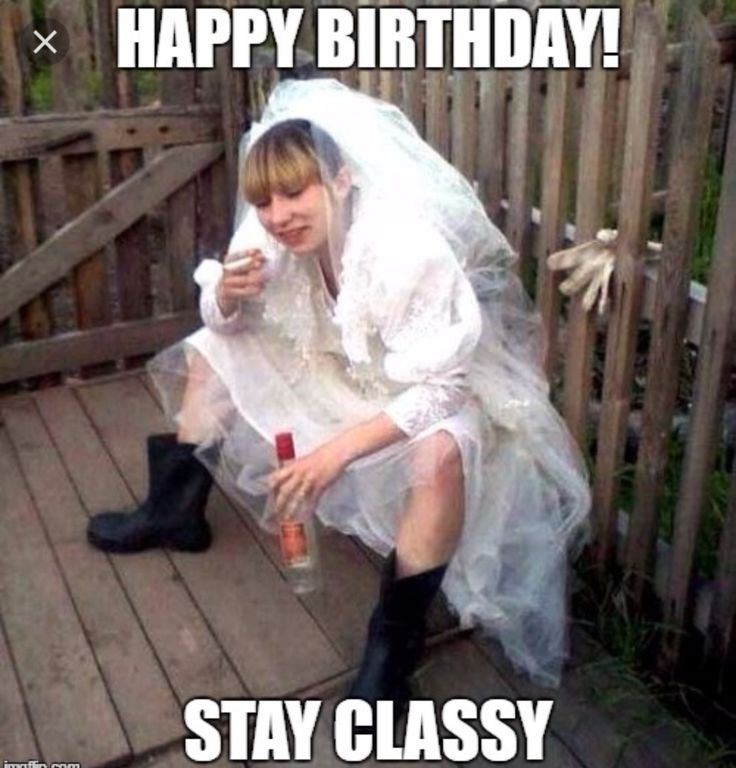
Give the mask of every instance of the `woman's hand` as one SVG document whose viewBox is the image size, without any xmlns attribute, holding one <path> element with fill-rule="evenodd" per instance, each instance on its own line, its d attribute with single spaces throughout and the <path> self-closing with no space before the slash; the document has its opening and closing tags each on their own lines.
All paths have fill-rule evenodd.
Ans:
<svg viewBox="0 0 736 768">
<path fill-rule="evenodd" d="M 264 269 L 265 260 L 260 250 L 249 250 L 229 254 L 224 266 L 223 273 L 216 287 L 216 300 L 222 314 L 226 317 L 236 311 L 240 300 L 260 294 L 264 290 L 266 279 Z M 249 260 L 240 266 L 235 263 L 245 259 Z"/>
<path fill-rule="evenodd" d="M 291 461 L 268 476 L 268 485 L 274 497 L 276 514 L 280 518 L 293 515 L 299 506 L 304 505 L 304 515 L 310 515 L 314 512 L 323 493 L 340 475 L 347 465 L 344 452 L 335 444 L 328 443 L 302 457 Z"/>
</svg>

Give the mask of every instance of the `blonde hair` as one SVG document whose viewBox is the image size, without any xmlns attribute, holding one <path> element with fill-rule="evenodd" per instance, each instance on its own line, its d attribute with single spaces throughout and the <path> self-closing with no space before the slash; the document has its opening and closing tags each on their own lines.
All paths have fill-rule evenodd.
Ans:
<svg viewBox="0 0 736 768">
<path fill-rule="evenodd" d="M 268 203 L 273 193 L 291 195 L 299 192 L 311 183 L 322 183 L 326 178 L 333 179 L 344 164 L 341 153 L 331 136 L 308 120 L 292 119 L 278 123 L 270 128 L 254 144 L 245 159 L 243 174 L 243 193 L 247 201 L 253 205 L 264 205 Z"/>
</svg>

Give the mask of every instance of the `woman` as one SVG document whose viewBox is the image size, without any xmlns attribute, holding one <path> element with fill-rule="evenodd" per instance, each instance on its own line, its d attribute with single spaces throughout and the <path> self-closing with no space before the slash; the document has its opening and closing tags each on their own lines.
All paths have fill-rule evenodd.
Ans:
<svg viewBox="0 0 736 768">
<path fill-rule="evenodd" d="M 512 660 L 543 683 L 556 684 L 565 654 L 565 576 L 567 547 L 583 531 L 590 500 L 583 465 L 565 427 L 547 400 L 547 385 L 538 364 L 538 327 L 511 268 L 514 256 L 463 178 L 425 143 L 397 109 L 328 81 L 285 82 L 273 92 L 262 120 L 246 137 L 240 189 L 244 199 L 225 265 L 207 259 L 197 270 L 205 328 L 158 356 L 150 368 L 170 414 L 179 420 L 178 436 L 157 436 L 150 440 L 151 488 L 148 500 L 132 515 L 105 513 L 90 522 L 90 542 L 109 551 L 132 551 L 159 545 L 195 550 L 208 547 L 211 536 L 203 512 L 211 481 L 206 465 L 253 509 L 267 479 L 278 514 L 305 502 L 324 523 L 356 536 L 388 557 L 379 600 L 371 618 L 363 662 L 351 694 L 368 699 L 408 700 L 408 679 L 421 651 L 425 613 L 440 584 L 465 625 L 480 624 L 498 636 Z M 286 429 L 294 432 L 300 458 L 273 472 L 271 436 Z"/>
</svg>

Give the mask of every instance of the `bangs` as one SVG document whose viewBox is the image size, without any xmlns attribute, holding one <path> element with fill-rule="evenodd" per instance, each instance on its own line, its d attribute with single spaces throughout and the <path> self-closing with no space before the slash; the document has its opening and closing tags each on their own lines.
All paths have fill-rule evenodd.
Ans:
<svg viewBox="0 0 736 768">
<path fill-rule="evenodd" d="M 306 154 L 294 147 L 259 142 L 248 155 L 245 166 L 244 194 L 247 201 L 253 205 L 266 205 L 274 193 L 286 195 L 296 194 L 313 182 L 321 182 L 322 176 L 317 159 L 313 154 Z"/>
<path fill-rule="evenodd" d="M 342 163 L 339 152 L 331 139 L 322 131 L 304 120 L 289 120 L 274 126 L 255 143 L 246 157 L 243 172 L 243 194 L 249 203 L 256 206 L 267 205 L 273 194 L 295 195 L 312 183 L 322 183 L 326 177 L 333 177 Z M 315 144 L 325 151 L 325 157 L 320 159 Z"/>
</svg>

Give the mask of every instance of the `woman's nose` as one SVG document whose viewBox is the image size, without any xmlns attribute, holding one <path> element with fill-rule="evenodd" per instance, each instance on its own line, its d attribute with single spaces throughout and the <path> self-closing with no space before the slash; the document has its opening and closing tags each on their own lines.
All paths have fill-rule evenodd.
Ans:
<svg viewBox="0 0 736 768">
<path fill-rule="evenodd" d="M 277 195 L 273 195 L 268 208 L 268 214 L 270 222 L 273 227 L 278 229 L 282 225 L 289 221 L 291 217 L 291 212 L 289 202 L 287 198 Z"/>
</svg>

